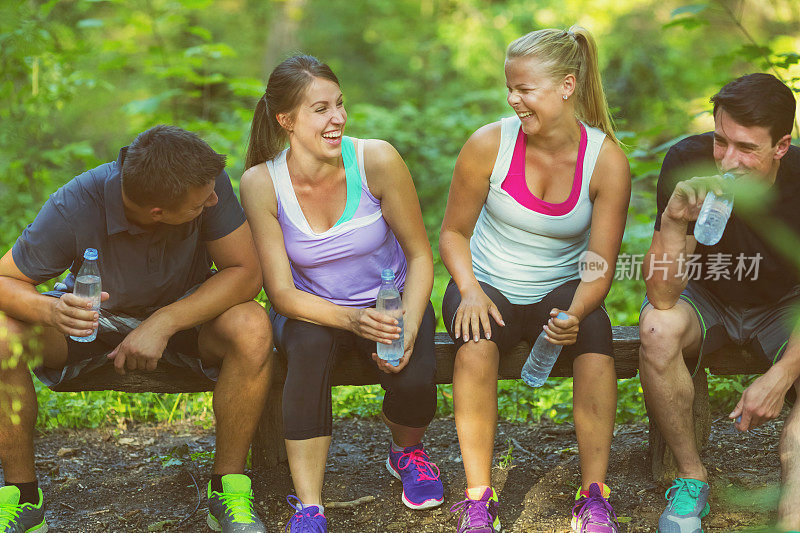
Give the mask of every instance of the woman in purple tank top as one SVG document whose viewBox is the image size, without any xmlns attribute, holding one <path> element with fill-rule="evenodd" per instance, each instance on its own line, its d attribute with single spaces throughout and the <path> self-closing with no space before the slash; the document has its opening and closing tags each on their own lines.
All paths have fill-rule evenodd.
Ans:
<svg viewBox="0 0 800 533">
<path fill-rule="evenodd" d="M 436 410 L 434 337 L 435 323 L 430 299 L 433 277 L 432 255 L 412 179 L 399 153 L 385 141 L 352 139 L 343 135 L 347 119 L 339 82 L 329 67 L 311 56 L 295 56 L 281 63 L 270 76 L 264 96 L 258 101 L 253 121 L 244 176 L 241 181 L 241 196 L 261 261 L 264 286 L 271 303 L 276 346 L 287 358 L 288 368 L 283 397 L 284 427 L 289 464 L 297 496 L 293 505 L 296 511 L 288 525 L 291 531 L 328 531 L 321 495 L 326 458 L 331 440 L 331 375 L 337 353 L 344 350 L 375 360 L 375 371 L 385 392 L 383 418 L 392 435 L 386 465 L 390 473 L 402 480 L 404 504 L 415 509 L 434 507 L 443 502 L 443 489 L 436 465 L 430 462 L 420 441 Z M 383 270 L 390 268 L 403 295 L 404 325 L 374 308 Z M 405 352 L 396 368 L 376 356 L 376 343 L 389 344 L 403 333 Z"/>
</svg>

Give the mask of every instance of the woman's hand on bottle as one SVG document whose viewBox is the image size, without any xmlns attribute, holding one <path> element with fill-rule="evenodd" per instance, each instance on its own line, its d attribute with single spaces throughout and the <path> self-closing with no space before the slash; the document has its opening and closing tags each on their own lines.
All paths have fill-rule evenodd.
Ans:
<svg viewBox="0 0 800 533">
<path fill-rule="evenodd" d="M 417 331 L 408 327 L 404 327 L 404 353 L 399 361 L 397 366 L 393 366 L 387 361 L 379 357 L 377 353 L 373 353 L 372 357 L 379 369 L 387 374 L 398 373 L 403 370 L 410 360 L 417 334 Z"/>
<path fill-rule="evenodd" d="M 547 323 L 543 328 L 546 333 L 549 342 L 558 345 L 571 345 L 576 343 L 579 329 L 579 319 L 567 311 L 563 311 L 555 308 L 550 311 L 550 318 Z M 557 318 L 557 315 L 562 312 L 567 314 L 569 318 L 563 319 Z"/>
<path fill-rule="evenodd" d="M 461 295 L 461 301 L 453 321 L 453 333 L 456 338 L 462 337 L 465 343 L 471 336 L 476 343 L 480 338 L 480 328 L 483 327 L 487 339 L 491 339 L 491 326 L 490 315 L 501 326 L 505 325 L 498 308 L 479 286 L 474 288 L 463 291 Z"/>
<path fill-rule="evenodd" d="M 348 316 L 349 320 L 349 325 L 348 329 L 357 335 L 364 338 L 385 344 L 390 344 L 399 337 L 401 330 L 396 319 L 378 311 L 374 308 L 365 308 L 363 309 L 351 309 Z"/>
</svg>

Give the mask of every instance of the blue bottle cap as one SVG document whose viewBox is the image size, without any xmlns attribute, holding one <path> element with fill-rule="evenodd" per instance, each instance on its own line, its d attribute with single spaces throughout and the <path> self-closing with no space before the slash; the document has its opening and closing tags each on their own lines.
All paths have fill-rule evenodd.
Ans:
<svg viewBox="0 0 800 533">
<path fill-rule="evenodd" d="M 381 277 L 383 281 L 392 281 L 395 279 L 395 275 L 392 269 L 386 268 L 387 269 L 383 269 L 381 273 Z"/>
<path fill-rule="evenodd" d="M 97 260 L 98 258 L 98 253 L 96 249 L 92 248 L 87 248 L 84 253 L 84 259 L 87 260 Z"/>
<path fill-rule="evenodd" d="M 566 313 L 562 311 L 561 313 L 560 311 L 556 317 L 557 318 L 563 320 L 565 320 L 569 318 L 569 317 Z"/>
</svg>

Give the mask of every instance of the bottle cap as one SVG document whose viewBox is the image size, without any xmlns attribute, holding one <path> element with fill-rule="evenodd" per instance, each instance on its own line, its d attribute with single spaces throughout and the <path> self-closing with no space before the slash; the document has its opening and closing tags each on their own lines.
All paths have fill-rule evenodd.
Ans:
<svg viewBox="0 0 800 533">
<path fill-rule="evenodd" d="M 97 260 L 98 258 L 98 253 L 96 249 L 92 248 L 87 248 L 84 253 L 84 256 L 83 256 L 85 260 Z"/>
<path fill-rule="evenodd" d="M 392 281 L 395 279 L 395 275 L 392 269 L 387 268 L 382 270 L 381 275 L 381 279 L 384 281 Z"/>
<path fill-rule="evenodd" d="M 569 317 L 566 313 L 562 311 L 561 313 L 560 311 L 556 317 L 557 318 L 563 320 L 565 320 L 569 318 Z"/>
</svg>

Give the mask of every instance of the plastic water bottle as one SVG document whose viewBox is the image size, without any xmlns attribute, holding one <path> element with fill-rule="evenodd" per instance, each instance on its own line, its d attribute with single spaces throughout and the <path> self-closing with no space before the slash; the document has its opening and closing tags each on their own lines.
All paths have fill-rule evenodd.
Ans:
<svg viewBox="0 0 800 533">
<path fill-rule="evenodd" d="M 706 196 L 695 225 L 694 232 L 694 236 L 699 243 L 709 246 L 716 244 L 721 238 L 728 220 L 732 211 L 734 198 L 732 193 L 728 193 L 718 196 L 713 192 L 709 191 Z M 736 177 L 731 173 L 725 173 L 721 177 L 726 180 L 732 180 Z"/>
<path fill-rule="evenodd" d="M 522 370 L 521 376 L 524 382 L 532 387 L 539 387 L 543 385 L 548 377 L 563 347 L 547 341 L 547 334 L 543 331 L 537 338 L 531 350 L 528 358 Z M 559 312 L 556 318 L 563 320 L 569 318 L 565 312 Z"/>
<path fill-rule="evenodd" d="M 98 253 L 96 249 L 90 248 L 86 248 L 84 255 L 84 261 L 80 269 L 76 278 L 73 293 L 79 297 L 90 300 L 92 310 L 98 310 L 100 306 L 101 296 L 101 282 L 98 265 L 97 266 Z M 71 336 L 71 339 L 78 342 L 93 342 L 96 338 L 97 333 L 96 329 L 88 336 Z"/>
<path fill-rule="evenodd" d="M 403 306 L 401 296 L 395 284 L 395 277 L 394 272 L 390 269 L 384 269 L 381 274 L 382 283 L 378 293 L 376 304 L 376 309 L 380 312 L 386 314 L 398 321 L 398 325 L 401 330 L 398 339 L 393 340 L 391 344 L 377 343 L 377 353 L 380 358 L 386 360 L 393 366 L 398 366 L 400 360 L 404 353 L 403 318 Z"/>
</svg>

